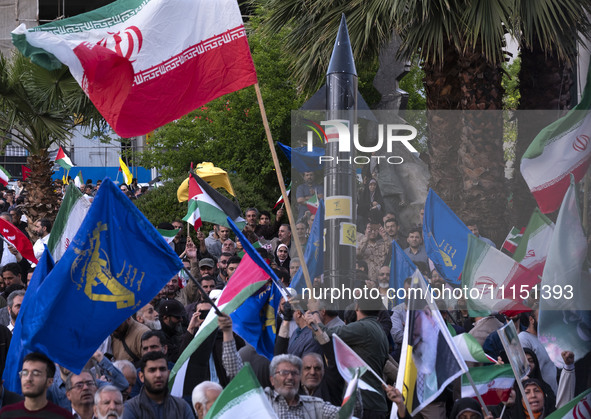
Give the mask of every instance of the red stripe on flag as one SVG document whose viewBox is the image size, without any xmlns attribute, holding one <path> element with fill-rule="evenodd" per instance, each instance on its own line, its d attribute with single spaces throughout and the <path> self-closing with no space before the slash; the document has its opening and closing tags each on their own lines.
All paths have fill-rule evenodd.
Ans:
<svg viewBox="0 0 591 419">
<path fill-rule="evenodd" d="M 101 46 L 82 43 L 74 50 L 85 71 L 83 87 L 94 104 L 117 134 L 126 138 L 144 134 L 181 117 L 200 106 L 214 99 L 256 83 L 257 79 L 243 25 L 215 37 L 190 47 L 181 53 L 167 61 L 135 75 L 128 60 Z"/>
</svg>

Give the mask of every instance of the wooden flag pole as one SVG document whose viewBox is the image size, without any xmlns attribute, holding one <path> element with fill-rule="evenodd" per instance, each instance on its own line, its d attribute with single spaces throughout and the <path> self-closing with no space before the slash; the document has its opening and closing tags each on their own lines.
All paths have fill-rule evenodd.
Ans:
<svg viewBox="0 0 591 419">
<path fill-rule="evenodd" d="M 534 418 L 533 411 L 532 413 L 531 407 L 528 401 L 520 378 L 517 377 L 517 374 L 516 376 L 516 380 L 518 384 L 518 386 L 522 395 L 523 401 L 525 404 L 527 408 L 528 412 L 530 418 Z M 514 369 L 514 373 L 515 375 L 515 371 Z"/>
<path fill-rule="evenodd" d="M 254 85 L 265 130 L 268 143 L 272 156 L 279 184 L 283 198 L 285 207 L 287 211 L 289 221 L 292 233 L 291 237 L 296 247 L 297 254 L 300 260 L 300 264 L 307 287 L 312 291 L 312 283 L 298 236 L 296 226 L 295 219 L 289 202 L 284 180 L 282 174 L 274 144 L 268 122 L 260 88 L 257 82 Z"/>
</svg>

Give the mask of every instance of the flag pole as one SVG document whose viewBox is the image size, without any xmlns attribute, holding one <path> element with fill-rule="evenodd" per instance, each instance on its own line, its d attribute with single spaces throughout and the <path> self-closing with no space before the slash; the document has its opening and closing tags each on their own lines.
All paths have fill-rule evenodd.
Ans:
<svg viewBox="0 0 591 419">
<path fill-rule="evenodd" d="M 292 239 L 295 243 L 297 254 L 301 262 L 302 271 L 307 286 L 311 291 L 312 287 L 312 284 L 300 242 L 297 233 L 295 219 L 289 202 L 284 180 L 282 174 L 274 144 L 268 122 L 260 88 L 258 83 L 255 83 L 254 85 L 266 135 L 268 143 L 272 156 L 278 180 L 292 232 Z"/>
<path fill-rule="evenodd" d="M 473 380 L 469 371 L 469 370 L 465 373 L 474 391 L 477 396 L 478 400 L 482 407 L 485 413 L 485 417 L 490 415 L 490 413 L 479 392 Z M 534 418 L 533 417 L 530 411 L 530 418 Z"/>
<path fill-rule="evenodd" d="M 519 379 L 516 374 L 516 380 L 518 384 L 518 386 L 522 395 L 523 402 L 524 402 L 527 408 L 530 419 L 534 417 L 529 401 L 528 401 L 522 384 L 520 379 Z M 515 369 L 514 372 L 515 374 Z"/>
<path fill-rule="evenodd" d="M 221 312 L 215 303 L 211 299 L 208 294 L 202 287 L 200 283 L 198 282 L 187 268 L 183 267 L 184 272 L 188 275 L 188 276 L 196 285 L 203 296 L 206 303 L 209 303 L 215 311 L 218 316 L 223 316 L 224 318 L 225 314 Z"/>
</svg>

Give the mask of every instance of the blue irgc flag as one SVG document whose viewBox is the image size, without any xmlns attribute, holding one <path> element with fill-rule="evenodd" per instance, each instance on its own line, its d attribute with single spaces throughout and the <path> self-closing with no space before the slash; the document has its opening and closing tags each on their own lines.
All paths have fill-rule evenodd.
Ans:
<svg viewBox="0 0 591 419">
<path fill-rule="evenodd" d="M 413 262 L 394 239 L 392 242 L 392 251 L 390 275 L 390 288 L 397 290 L 403 288 L 405 279 L 412 276 L 417 269 Z M 397 301 L 397 304 L 401 303 L 403 301 Z"/>
<path fill-rule="evenodd" d="M 32 351 L 44 352 L 54 361 L 76 373 L 80 371 L 106 337 L 124 321 L 153 298 L 172 277 L 183 267 L 182 262 L 158 232 L 130 200 L 107 178 L 103 182 L 89 211 L 72 242 L 63 256 L 39 287 L 34 297 L 34 307 L 23 320 L 22 336 L 24 346 Z"/>
<path fill-rule="evenodd" d="M 22 334 L 23 318 L 31 319 L 31 311 L 35 309 L 35 302 L 37 291 L 47 276 L 54 266 L 54 262 L 50 253 L 45 245 L 45 250 L 38 262 L 29 284 L 18 315 L 16 320 L 3 374 L 4 383 L 4 387 L 13 392 L 21 394 L 21 383 L 18 374 L 21 368 L 23 362 L 24 356 L 32 351 L 22 343 Z"/>
<path fill-rule="evenodd" d="M 468 246 L 468 235 L 472 233 L 456 215 L 434 191 L 430 188 L 425 205 L 423 225 L 423 234 L 426 251 L 429 257 L 435 265 L 438 271 L 450 284 L 460 286 L 461 282 L 459 278 L 463 268 Z"/>
</svg>

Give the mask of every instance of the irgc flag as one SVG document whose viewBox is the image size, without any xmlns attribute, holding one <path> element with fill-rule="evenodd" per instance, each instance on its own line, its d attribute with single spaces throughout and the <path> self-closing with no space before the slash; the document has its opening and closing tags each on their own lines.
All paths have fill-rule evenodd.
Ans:
<svg viewBox="0 0 591 419">
<path fill-rule="evenodd" d="M 24 345 L 34 351 L 43 352 L 57 363 L 78 374 L 104 339 L 125 320 L 150 301 L 183 266 L 182 262 L 162 237 L 133 203 L 109 179 L 105 178 L 87 215 L 66 252 L 40 285 L 31 302 L 33 308 L 23 320 L 22 337 Z"/>
<path fill-rule="evenodd" d="M 267 397 L 259 383 L 253 370 L 250 364 L 246 363 L 240 371 L 220 394 L 205 416 L 206 419 L 232 419 L 236 418 L 247 419 L 257 419 L 278 418 Z"/>
<path fill-rule="evenodd" d="M 522 157 L 520 169 L 523 176 L 539 206 L 540 210 L 544 213 L 549 213 L 557 210 L 560 206 L 570 182 L 569 178 L 570 174 L 574 175 L 576 182 L 580 181 L 588 169 L 591 155 L 591 96 L 591 66 L 588 71 L 586 86 L 584 90 L 581 102 L 563 117 L 543 129 L 534 139 Z"/>
<path fill-rule="evenodd" d="M 257 78 L 239 8 L 236 0 L 119 0 L 104 7 L 70 18 L 27 29 L 23 23 L 12 32 L 13 43 L 23 54 L 48 70 L 54 70 L 65 64 L 99 111 L 118 135 L 125 138 L 145 134 L 184 115 L 202 105 L 218 97 L 257 83 Z"/>
</svg>

